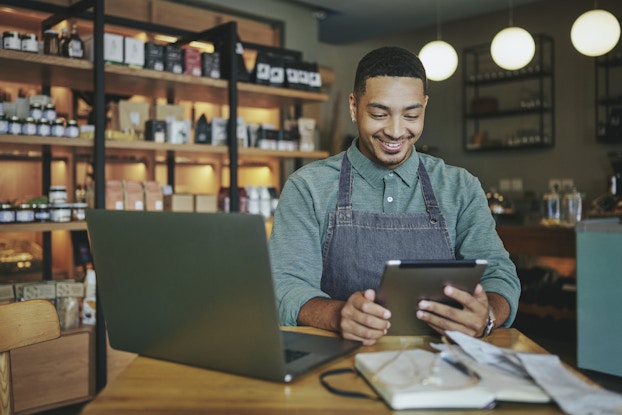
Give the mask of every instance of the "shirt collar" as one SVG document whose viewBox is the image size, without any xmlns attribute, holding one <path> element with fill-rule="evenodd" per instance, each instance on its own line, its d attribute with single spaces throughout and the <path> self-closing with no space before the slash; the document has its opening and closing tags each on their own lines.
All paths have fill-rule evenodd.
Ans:
<svg viewBox="0 0 622 415">
<path fill-rule="evenodd" d="M 353 167 L 361 176 L 365 180 L 373 187 L 382 186 L 384 178 L 390 170 L 373 162 L 361 153 L 358 147 L 359 140 L 357 137 L 348 149 L 347 154 L 349 160 Z M 406 185 L 413 186 L 417 179 L 417 172 L 419 159 L 415 147 L 408 160 L 392 171 L 400 177 Z"/>
</svg>

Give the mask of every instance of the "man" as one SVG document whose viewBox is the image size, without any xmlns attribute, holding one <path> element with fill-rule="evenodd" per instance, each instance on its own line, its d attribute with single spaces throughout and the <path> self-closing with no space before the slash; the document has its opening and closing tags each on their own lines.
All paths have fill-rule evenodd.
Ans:
<svg viewBox="0 0 622 415">
<path fill-rule="evenodd" d="M 370 52 L 359 62 L 349 103 L 351 118 L 357 125 L 359 134 L 347 151 L 303 167 L 290 176 L 281 193 L 270 240 L 270 250 L 281 322 L 285 325 L 307 325 L 340 332 L 344 338 L 361 341 L 365 345 L 374 344 L 390 327 L 391 312 L 374 302 L 385 261 L 389 259 L 440 259 L 483 258 L 490 264 L 473 294 L 447 286 L 443 294 L 461 303 L 463 310 L 436 302 L 420 300 L 416 317 L 424 321 L 440 333 L 446 330 L 457 330 L 473 336 L 489 334 L 493 327 L 510 325 L 515 318 L 521 286 L 515 268 L 495 230 L 495 224 L 479 181 L 464 169 L 446 165 L 441 159 L 417 153 L 414 146 L 422 134 L 427 103 L 427 81 L 423 65 L 415 55 L 401 48 L 383 47 Z"/>
</svg>

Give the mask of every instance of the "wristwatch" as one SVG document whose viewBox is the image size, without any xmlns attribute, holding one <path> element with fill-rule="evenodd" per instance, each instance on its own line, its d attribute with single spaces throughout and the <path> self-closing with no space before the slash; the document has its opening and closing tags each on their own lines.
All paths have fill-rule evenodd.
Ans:
<svg viewBox="0 0 622 415">
<path fill-rule="evenodd" d="M 490 335 L 494 329 L 495 317 L 494 315 L 491 307 L 489 307 L 488 310 L 488 318 L 482 337 L 484 338 Z"/>
</svg>

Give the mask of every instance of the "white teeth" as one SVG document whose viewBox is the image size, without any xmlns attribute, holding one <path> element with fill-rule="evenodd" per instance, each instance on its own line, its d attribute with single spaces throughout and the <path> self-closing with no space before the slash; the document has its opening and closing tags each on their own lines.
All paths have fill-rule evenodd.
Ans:
<svg viewBox="0 0 622 415">
<path fill-rule="evenodd" d="M 384 143 L 385 145 L 389 147 L 393 147 L 395 148 L 399 147 L 400 143 Z"/>
</svg>

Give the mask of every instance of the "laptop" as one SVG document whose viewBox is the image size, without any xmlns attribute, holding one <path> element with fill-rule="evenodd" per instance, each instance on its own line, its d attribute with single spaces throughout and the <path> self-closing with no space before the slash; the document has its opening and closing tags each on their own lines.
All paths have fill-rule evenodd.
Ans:
<svg viewBox="0 0 622 415">
<path fill-rule="evenodd" d="M 391 325 L 387 334 L 392 335 L 412 336 L 425 335 L 439 335 L 428 324 L 416 318 L 418 302 L 423 299 L 428 299 L 461 308 L 461 305 L 443 294 L 443 289 L 447 284 L 465 291 L 473 292 L 487 266 L 487 261 L 482 259 L 466 259 L 464 260 L 390 260 L 385 263 L 381 284 L 376 301 L 392 312 Z"/>
<path fill-rule="evenodd" d="M 289 382 L 319 365 L 356 349 L 361 343 L 339 338 L 280 330 L 269 259 L 265 224 L 262 216 L 237 213 L 200 213 L 125 211 L 91 209 L 85 214 L 97 279 L 97 285 L 110 343 L 113 348 L 151 357 L 245 376 L 280 382 Z"/>
</svg>

